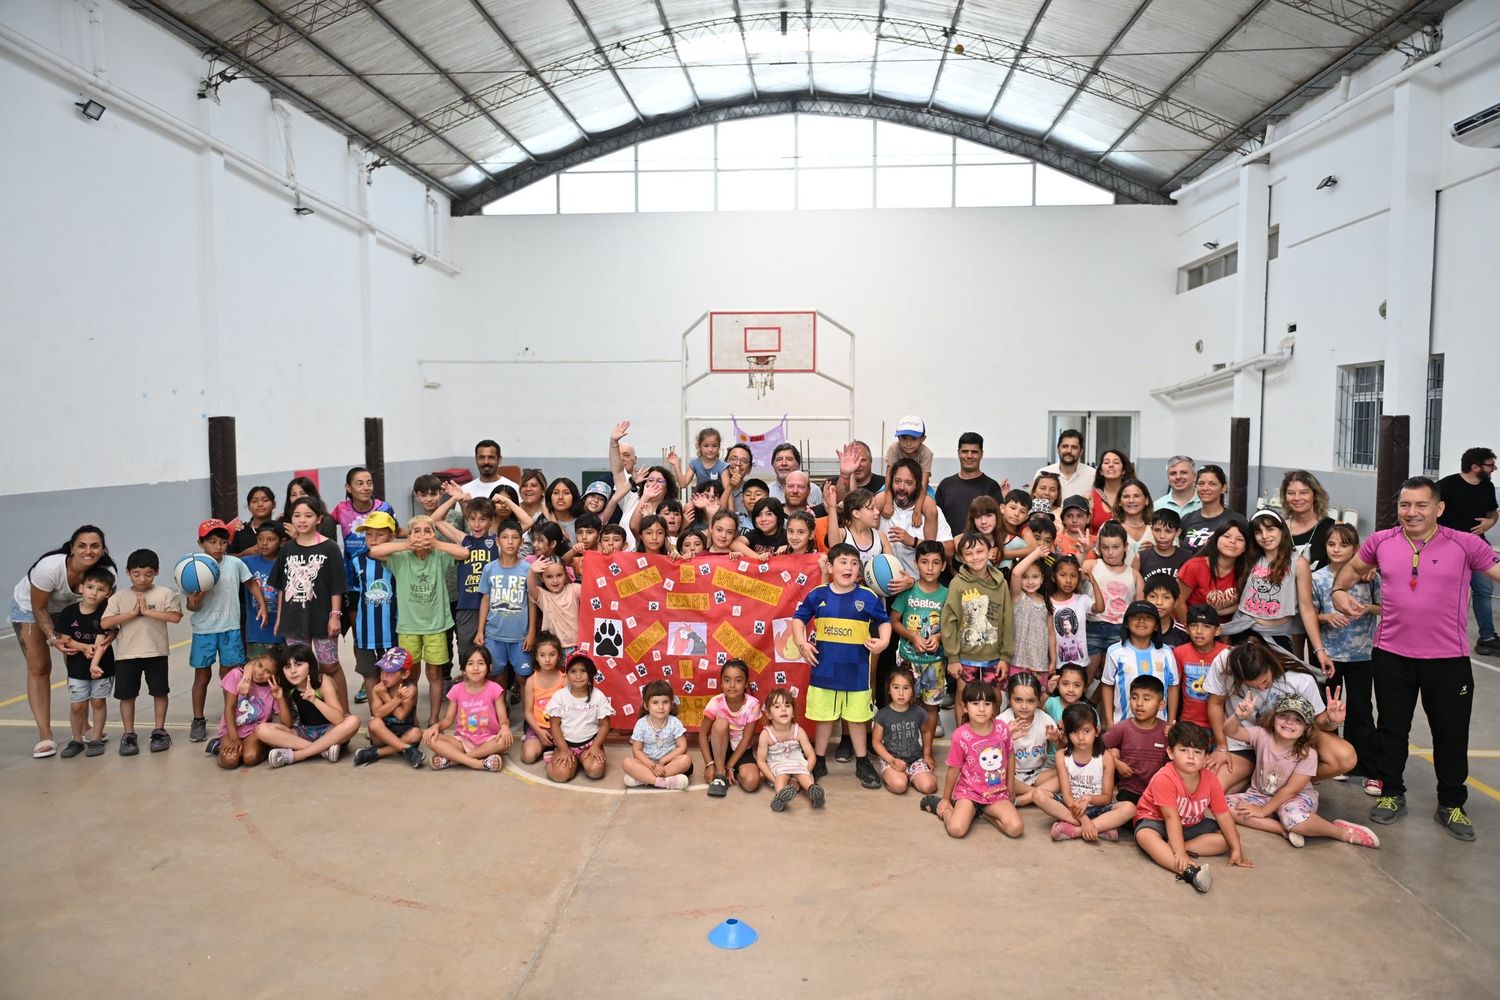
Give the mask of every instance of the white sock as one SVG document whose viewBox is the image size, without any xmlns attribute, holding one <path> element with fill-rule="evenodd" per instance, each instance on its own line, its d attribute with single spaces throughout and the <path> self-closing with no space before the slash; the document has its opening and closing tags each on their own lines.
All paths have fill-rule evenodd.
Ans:
<svg viewBox="0 0 1500 1000">
<path fill-rule="evenodd" d="M 626 787 L 637 787 L 642 785 L 642 782 L 634 778 L 630 774 L 626 773 L 623 776 L 623 782 Z"/>
</svg>

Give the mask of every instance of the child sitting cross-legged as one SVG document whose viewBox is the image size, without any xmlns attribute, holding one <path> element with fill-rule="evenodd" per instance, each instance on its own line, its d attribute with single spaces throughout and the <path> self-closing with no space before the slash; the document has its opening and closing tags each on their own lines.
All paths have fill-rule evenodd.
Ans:
<svg viewBox="0 0 1500 1000">
<path fill-rule="evenodd" d="M 1097 715 L 1088 703 L 1074 703 L 1062 711 L 1062 724 L 1066 747 L 1056 758 L 1056 775 L 1059 787 L 1050 795 L 1036 794 L 1032 802 L 1055 821 L 1050 832 L 1054 841 L 1082 838 L 1087 841 L 1117 840 L 1119 827 L 1129 822 L 1135 814 L 1135 806 L 1127 801 L 1115 801 L 1115 760 L 1107 754 L 1097 726 Z"/>
<path fill-rule="evenodd" d="M 649 786 L 686 790 L 689 786 L 688 774 L 693 770 L 687 747 L 686 728 L 672 712 L 674 699 L 670 684 L 663 680 L 655 680 L 645 685 L 642 691 L 642 711 L 631 735 L 631 755 L 622 762 L 623 780 L 625 787 Z"/>
<path fill-rule="evenodd" d="M 323 673 L 312 646 L 300 643 L 288 646 L 278 661 L 272 693 L 275 700 L 277 719 L 262 721 L 255 732 L 260 742 L 272 748 L 267 758 L 272 768 L 278 768 L 317 756 L 337 763 L 342 747 L 359 731 L 359 719 L 341 705 L 336 679 Z"/>
</svg>

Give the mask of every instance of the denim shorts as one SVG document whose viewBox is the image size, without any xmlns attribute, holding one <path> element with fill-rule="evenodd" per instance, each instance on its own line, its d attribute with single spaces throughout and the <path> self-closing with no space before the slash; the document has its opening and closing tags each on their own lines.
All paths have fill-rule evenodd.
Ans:
<svg viewBox="0 0 1500 1000">
<path fill-rule="evenodd" d="M 75 704 L 108 698 L 113 691 L 114 677 L 80 679 L 68 677 L 69 704 Z"/>
<path fill-rule="evenodd" d="M 190 666 L 196 669 L 205 669 L 214 666 L 216 660 L 224 668 L 242 666 L 247 662 L 240 630 L 233 629 L 222 632 L 210 633 L 195 633 L 192 637 L 189 660 Z"/>
<path fill-rule="evenodd" d="M 35 624 L 34 610 L 29 606 L 24 607 L 13 597 L 8 620 L 13 624 Z"/>
<path fill-rule="evenodd" d="M 522 642 L 487 639 L 484 644 L 491 654 L 493 664 L 489 673 L 492 678 L 502 676 L 505 666 L 510 665 L 517 677 L 527 677 L 533 672 L 529 654 L 524 651 Z"/>
<path fill-rule="evenodd" d="M 1087 648 L 1090 655 L 1102 655 L 1113 645 L 1120 640 L 1121 626 L 1117 624 L 1100 621 L 1090 621 L 1088 625 L 1087 638 Z"/>
<path fill-rule="evenodd" d="M 1103 805 L 1094 805 L 1086 807 L 1085 814 L 1090 819 L 1096 819 L 1108 812 L 1113 808 L 1113 804 L 1105 804 Z M 1053 792 L 1053 799 L 1059 804 L 1066 805 L 1060 792 Z"/>
</svg>

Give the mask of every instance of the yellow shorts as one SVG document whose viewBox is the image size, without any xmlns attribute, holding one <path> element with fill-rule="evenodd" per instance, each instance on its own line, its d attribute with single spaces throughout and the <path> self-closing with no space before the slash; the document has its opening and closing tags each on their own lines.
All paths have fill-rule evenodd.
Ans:
<svg viewBox="0 0 1500 1000">
<path fill-rule="evenodd" d="M 870 690 L 856 691 L 833 690 L 810 686 L 807 691 L 806 706 L 806 717 L 815 722 L 830 722 L 840 719 L 853 723 L 869 722 L 875 714 Z"/>
<path fill-rule="evenodd" d="M 436 665 L 447 665 L 450 661 L 450 650 L 447 632 L 428 634 L 398 634 L 399 645 L 411 654 L 415 662 Z"/>
</svg>

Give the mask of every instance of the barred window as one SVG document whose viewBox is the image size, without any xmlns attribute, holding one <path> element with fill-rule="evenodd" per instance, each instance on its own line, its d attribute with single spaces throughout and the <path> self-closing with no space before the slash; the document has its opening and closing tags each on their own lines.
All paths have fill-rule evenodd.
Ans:
<svg viewBox="0 0 1500 1000">
<path fill-rule="evenodd" d="M 1375 364 L 1341 367 L 1339 371 L 1337 425 L 1337 467 L 1358 470 L 1374 470 L 1377 463 L 1380 419 L 1383 408 L 1383 362 Z"/>
</svg>

